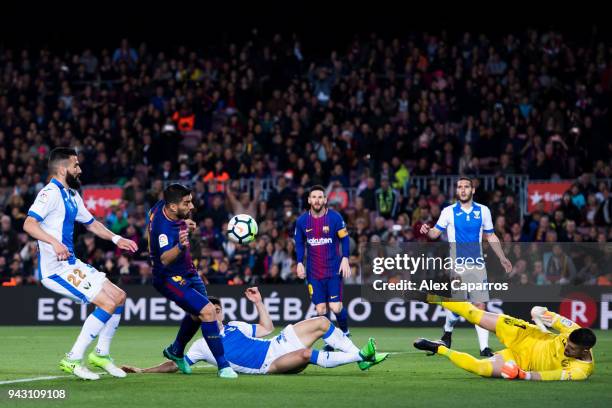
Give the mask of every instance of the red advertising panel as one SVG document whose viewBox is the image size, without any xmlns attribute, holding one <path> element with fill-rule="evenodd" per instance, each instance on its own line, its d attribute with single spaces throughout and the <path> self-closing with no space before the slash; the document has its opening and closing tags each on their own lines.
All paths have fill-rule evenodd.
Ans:
<svg viewBox="0 0 612 408">
<path fill-rule="evenodd" d="M 118 187 L 111 187 L 89 188 L 85 187 L 83 190 L 83 198 L 85 205 L 92 214 L 96 217 L 106 217 L 111 206 L 118 205 L 121 201 L 122 193 L 122 189 Z"/>
<path fill-rule="evenodd" d="M 528 196 L 527 211 L 532 212 L 537 204 L 542 201 L 544 202 L 544 209 L 547 213 L 551 211 L 557 206 L 565 192 L 570 189 L 572 182 L 551 182 L 547 183 L 537 182 L 528 182 Z"/>
</svg>

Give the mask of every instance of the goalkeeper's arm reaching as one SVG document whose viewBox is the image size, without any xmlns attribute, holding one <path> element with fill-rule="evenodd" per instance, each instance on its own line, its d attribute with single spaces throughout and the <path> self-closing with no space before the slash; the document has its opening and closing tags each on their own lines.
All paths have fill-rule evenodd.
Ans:
<svg viewBox="0 0 612 408">
<path fill-rule="evenodd" d="M 560 333 L 570 333 L 575 330 L 581 328 L 578 324 L 554 312 L 550 311 L 545 307 L 540 306 L 536 306 L 531 309 L 531 315 L 534 322 L 543 332 L 548 332 L 548 328 L 552 328 L 556 330 Z"/>
</svg>

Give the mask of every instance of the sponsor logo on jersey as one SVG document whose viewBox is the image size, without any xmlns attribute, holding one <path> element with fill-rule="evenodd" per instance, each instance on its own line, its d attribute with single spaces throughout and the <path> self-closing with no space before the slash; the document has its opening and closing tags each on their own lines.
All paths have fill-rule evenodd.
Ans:
<svg viewBox="0 0 612 408">
<path fill-rule="evenodd" d="M 160 248 L 162 248 L 170 243 L 166 234 L 160 234 L 158 238 Z"/>
<path fill-rule="evenodd" d="M 311 246 L 318 246 L 330 244 L 334 241 L 331 240 L 333 239 L 328 237 L 329 238 L 311 238 L 307 240 L 307 243 Z"/>
<path fill-rule="evenodd" d="M 307 232 L 307 233 L 312 231 L 314 229 L 311 228 L 309 229 L 304 230 Z"/>
</svg>

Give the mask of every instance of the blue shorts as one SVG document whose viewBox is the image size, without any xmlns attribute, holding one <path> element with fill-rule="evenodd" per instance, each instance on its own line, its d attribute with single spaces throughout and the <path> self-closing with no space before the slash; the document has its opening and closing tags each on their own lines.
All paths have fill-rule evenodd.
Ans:
<svg viewBox="0 0 612 408">
<path fill-rule="evenodd" d="M 342 276 L 323 279 L 310 279 L 308 282 L 308 288 L 312 303 L 316 305 L 318 304 L 325 303 L 342 302 Z"/>
<path fill-rule="evenodd" d="M 173 301 L 186 312 L 192 315 L 199 315 L 201 311 L 209 302 L 205 286 L 200 277 L 196 275 L 186 277 L 180 276 L 170 276 L 163 278 L 155 279 L 153 285 L 158 291 L 168 299 Z"/>
</svg>

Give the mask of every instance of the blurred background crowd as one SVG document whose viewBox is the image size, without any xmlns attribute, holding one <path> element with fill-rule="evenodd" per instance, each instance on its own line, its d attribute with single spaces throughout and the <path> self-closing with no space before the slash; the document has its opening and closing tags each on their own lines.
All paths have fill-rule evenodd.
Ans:
<svg viewBox="0 0 612 408">
<path fill-rule="evenodd" d="M 360 248 L 371 242 L 409 242 L 426 240 L 418 233 L 422 224 L 434 225 L 443 207 L 453 202 L 453 191 L 441 183 L 442 178 L 459 174 L 473 177 L 477 186 L 475 200 L 491 207 L 497 236 L 504 242 L 606 243 L 612 239 L 610 104 L 612 85 L 612 46 L 594 36 L 588 41 L 568 40 L 562 32 L 529 30 L 493 36 L 472 32 L 451 36 L 447 33 L 408 33 L 398 39 L 363 33 L 324 57 L 307 54 L 309 38 L 283 34 L 265 36 L 254 30 L 239 41 L 197 47 L 179 46 L 164 50 L 125 39 L 109 48 L 59 52 L 48 48 L 0 48 L 0 279 L 4 285 L 36 284 L 37 246 L 22 231 L 23 219 L 36 194 L 47 183 L 46 157 L 55 146 L 73 146 L 79 151 L 83 185 L 116 185 L 122 188 L 122 199 L 111 208 L 103 220 L 112 231 L 139 242 L 140 252 L 131 256 L 79 229 L 75 229 L 77 256 L 120 283 L 150 283 L 146 236 L 147 210 L 156 203 L 168 182 L 178 181 L 192 186 L 198 230 L 192 235 L 192 256 L 204 281 L 213 284 L 297 283 L 293 231 L 295 219 L 307 208 L 306 191 L 310 185 L 321 184 L 328 188 L 329 205 L 343 214 L 351 237 L 351 268 L 359 275 Z M 563 250 L 517 265 L 511 279 L 526 284 L 569 283 L 611 285 L 612 275 L 585 258 L 570 265 Z M 518 176 L 532 180 L 572 180 L 572 186 L 549 211 L 541 201 L 527 214 L 521 193 L 507 181 Z M 243 248 L 227 241 L 224 231 L 228 218 L 235 213 L 249 213 L 260 223 L 257 241 Z M 489 188 L 483 188 L 485 179 L 492 180 Z"/>
</svg>

